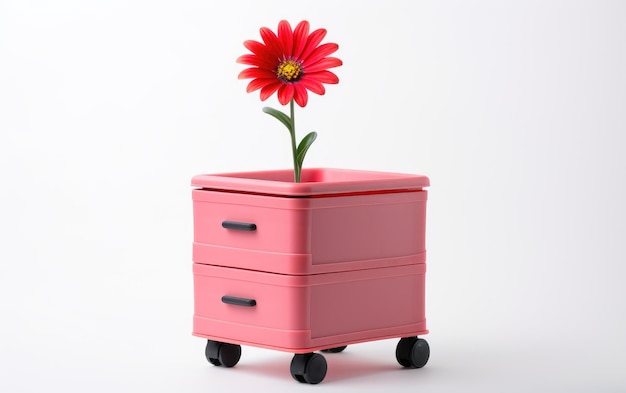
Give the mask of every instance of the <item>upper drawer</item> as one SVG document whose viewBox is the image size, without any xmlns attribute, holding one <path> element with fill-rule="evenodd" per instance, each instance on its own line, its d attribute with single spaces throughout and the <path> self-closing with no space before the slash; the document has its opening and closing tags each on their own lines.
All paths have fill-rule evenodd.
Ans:
<svg viewBox="0 0 626 393">
<path fill-rule="evenodd" d="M 424 262 L 425 237 L 426 191 L 419 191 L 340 196 L 295 198 L 214 191 L 198 189 L 193 191 L 194 221 L 194 262 L 291 274 L 309 274 Z"/>
<path fill-rule="evenodd" d="M 309 225 L 309 211 L 305 203 L 301 200 L 288 199 L 284 201 L 275 201 L 275 199 L 286 199 L 251 195 L 201 190 L 193 190 L 194 224 L 194 242 L 225 247 L 238 248 L 285 253 L 308 253 L 309 248 L 306 231 Z"/>
</svg>

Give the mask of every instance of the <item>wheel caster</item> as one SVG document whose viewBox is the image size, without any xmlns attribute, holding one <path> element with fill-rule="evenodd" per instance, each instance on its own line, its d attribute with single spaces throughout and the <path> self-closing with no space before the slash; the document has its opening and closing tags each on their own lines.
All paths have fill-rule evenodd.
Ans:
<svg viewBox="0 0 626 393">
<path fill-rule="evenodd" d="M 322 355 L 315 353 L 308 353 L 306 354 L 297 354 L 293 357 L 290 368 L 291 374 L 294 379 L 301 383 L 316 384 L 320 383 L 325 378 L 327 370 L 327 363 L 325 359 Z"/>
<path fill-rule="evenodd" d="M 239 345 L 226 343 L 210 340 L 208 340 L 205 352 L 205 356 L 210 363 L 216 366 L 232 367 L 236 365 L 240 359 L 241 355 L 241 346 Z"/>
<path fill-rule="evenodd" d="M 334 353 L 339 353 L 343 351 L 348 347 L 346 346 L 339 346 L 341 347 L 330 348 L 322 350 L 321 351 L 321 352 Z"/>
<path fill-rule="evenodd" d="M 430 351 L 429 346 L 426 340 L 415 337 L 407 337 L 401 339 L 397 345 L 396 352 L 396 358 L 399 364 L 407 368 L 421 368 L 428 362 Z"/>
</svg>

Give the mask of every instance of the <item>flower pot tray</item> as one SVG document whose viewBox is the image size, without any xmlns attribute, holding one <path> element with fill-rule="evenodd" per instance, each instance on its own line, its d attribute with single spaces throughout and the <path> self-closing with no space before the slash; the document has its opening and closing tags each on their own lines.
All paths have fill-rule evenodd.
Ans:
<svg viewBox="0 0 626 393">
<path fill-rule="evenodd" d="M 290 170 L 251 172 L 195 176 L 192 180 L 194 227 L 193 259 L 194 289 L 194 335 L 208 339 L 206 356 L 212 364 L 231 366 L 238 362 L 241 345 L 250 345 L 295 353 L 291 371 L 295 379 L 315 380 L 326 366 L 325 360 L 312 352 L 320 350 L 340 351 L 349 344 L 391 338 L 401 338 L 396 354 L 398 360 L 404 367 L 422 367 L 428 358 L 428 347 L 425 341 L 416 337 L 427 333 L 424 305 L 426 259 L 425 240 L 425 224 L 428 178 L 424 176 L 365 171 L 321 168 L 303 170 L 301 183 L 293 183 Z"/>
</svg>

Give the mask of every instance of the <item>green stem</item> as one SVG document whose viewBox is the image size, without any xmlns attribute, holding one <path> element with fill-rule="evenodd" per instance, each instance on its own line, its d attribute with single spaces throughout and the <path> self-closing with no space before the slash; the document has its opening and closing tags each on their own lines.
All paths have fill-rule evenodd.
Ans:
<svg viewBox="0 0 626 393">
<path fill-rule="evenodd" d="M 299 183 L 301 175 L 301 169 L 298 164 L 297 159 L 296 132 L 295 134 L 295 119 L 294 102 L 294 98 L 290 102 L 290 106 L 291 128 L 290 130 L 293 159 L 294 171 L 294 182 Z"/>
</svg>

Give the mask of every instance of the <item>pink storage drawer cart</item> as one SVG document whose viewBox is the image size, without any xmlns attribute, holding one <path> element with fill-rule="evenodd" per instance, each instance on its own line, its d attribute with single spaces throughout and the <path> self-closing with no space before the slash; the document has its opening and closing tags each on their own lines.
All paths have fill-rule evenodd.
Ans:
<svg viewBox="0 0 626 393">
<path fill-rule="evenodd" d="M 294 353 L 289 372 L 297 381 L 314 384 L 321 382 L 326 375 L 327 363 L 321 352 L 334 353 L 343 351 L 350 344 L 398 337 L 396 360 L 405 368 L 421 368 L 429 359 L 429 345 L 420 336 L 427 333 L 425 314 L 425 273 L 426 269 L 425 226 L 428 178 L 424 176 L 379 172 L 320 168 L 303 170 L 301 183 L 292 182 L 293 171 L 287 170 L 235 173 L 195 176 L 192 180 L 194 231 L 193 256 L 194 300 L 193 335 L 207 339 L 205 354 L 209 362 L 216 366 L 233 367 L 240 360 L 242 344 Z"/>
</svg>

